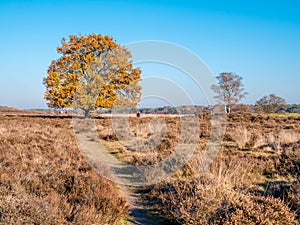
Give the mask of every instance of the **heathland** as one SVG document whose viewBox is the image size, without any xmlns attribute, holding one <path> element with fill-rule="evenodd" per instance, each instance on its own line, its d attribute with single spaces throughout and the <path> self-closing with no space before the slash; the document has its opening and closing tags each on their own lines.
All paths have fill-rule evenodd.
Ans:
<svg viewBox="0 0 300 225">
<path fill-rule="evenodd" d="M 126 187 L 108 180 L 97 173 L 82 155 L 77 143 L 72 125 L 72 115 L 54 115 L 3 108 L 0 114 L 0 224 L 176 224 L 300 224 L 300 114 L 267 114 L 233 113 L 226 115 L 226 129 L 221 148 L 216 157 L 205 171 L 199 171 L 201 157 L 213 135 L 210 113 L 202 113 L 197 116 L 199 120 L 199 136 L 197 142 L 198 146 L 194 155 L 177 173 L 161 182 L 141 187 Z M 141 141 L 144 151 L 137 151 L 119 141 L 114 131 L 110 117 L 98 115 L 95 119 L 97 126 L 98 140 L 91 139 L 91 141 L 100 141 L 110 154 L 125 163 L 137 166 L 155 164 L 168 158 L 181 140 L 180 129 L 181 118 L 177 116 L 143 115 L 139 118 L 133 116 L 129 118 L 130 132 Z M 147 141 L 154 135 L 150 125 L 156 117 L 163 121 L 165 131 L 155 148 Z"/>
</svg>

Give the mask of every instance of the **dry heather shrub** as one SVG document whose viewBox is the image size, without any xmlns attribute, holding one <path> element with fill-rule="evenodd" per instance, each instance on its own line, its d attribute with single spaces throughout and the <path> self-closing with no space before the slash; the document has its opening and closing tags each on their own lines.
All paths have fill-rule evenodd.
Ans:
<svg viewBox="0 0 300 225">
<path fill-rule="evenodd" d="M 270 197 L 257 196 L 253 196 L 236 193 L 231 192 L 229 196 L 225 196 L 225 200 L 222 202 L 221 206 L 217 211 L 214 217 L 210 219 L 210 224 L 237 225 L 243 225 L 247 224 L 252 225 L 260 224 L 269 225 L 298 225 L 297 221 L 295 217 L 295 213 L 291 212 L 288 206 L 284 204 L 281 200 Z"/>
<path fill-rule="evenodd" d="M 272 134 L 268 134 L 267 139 L 268 146 L 277 151 L 281 150 L 282 143 L 278 135 L 276 134 L 270 133 Z"/>
<path fill-rule="evenodd" d="M 268 146 L 275 150 L 282 150 L 286 147 L 284 146 L 287 145 L 295 143 L 299 141 L 300 139 L 300 135 L 299 131 L 295 130 L 279 129 L 275 129 L 266 135 L 267 136 L 266 139 Z"/>
<path fill-rule="evenodd" d="M 204 179 L 200 181 L 198 180 L 188 180 L 182 181 L 178 180 L 164 183 L 154 188 L 151 193 L 154 199 L 158 198 L 159 202 L 160 202 L 159 206 L 165 217 L 167 219 L 173 224 L 206 224 L 211 214 L 217 209 L 221 202 L 217 196 L 219 189 L 213 188 L 215 185 L 214 181 Z"/>
<path fill-rule="evenodd" d="M 300 188 L 300 181 L 298 181 L 292 185 L 288 193 L 288 195 L 286 199 L 284 199 L 285 201 L 290 207 L 292 209 L 297 213 L 297 218 L 300 225 L 300 192 L 299 194 Z"/>
<path fill-rule="evenodd" d="M 294 214 L 287 205 L 280 200 L 270 197 L 256 196 L 250 192 L 253 181 L 248 175 L 252 168 L 246 168 L 249 162 L 253 164 L 253 161 L 246 162 L 242 165 L 241 158 L 233 156 L 225 155 L 227 151 L 223 151 L 210 167 L 209 173 L 197 173 L 193 168 L 199 163 L 195 162 L 187 168 L 195 175 L 199 175 L 196 177 L 179 177 L 171 179 L 155 186 L 151 192 L 150 198 L 158 201 L 158 206 L 168 220 L 173 224 L 264 224 L 268 225 L 277 224 L 297 224 Z"/>
<path fill-rule="evenodd" d="M 285 202 L 285 204 L 289 206 L 291 210 L 292 210 L 296 213 L 296 217 L 300 223 L 300 192 L 299 194 L 300 186 L 300 181 L 295 181 L 297 182 L 271 182 L 268 185 L 267 189 L 265 194 L 280 199 Z"/>
<path fill-rule="evenodd" d="M 70 120 L 66 119 L 16 118 L 10 119 L 6 119 L 0 121 L 0 127 L 6 131 L 0 134 L 0 224 L 115 224 L 122 218 L 128 214 L 128 207 L 124 199 L 118 196 L 112 183 L 106 180 L 94 172 L 81 155 L 76 143 L 70 124 Z"/>
<path fill-rule="evenodd" d="M 298 143 L 292 144 L 290 145 L 285 147 L 284 152 L 283 150 L 280 156 L 279 161 L 278 163 L 277 161 L 276 167 L 277 171 L 282 175 L 287 176 L 291 176 L 299 180 L 300 174 L 300 153 L 299 149 L 300 145 L 300 142 L 296 142 Z"/>
<path fill-rule="evenodd" d="M 50 196 L 45 202 L 46 199 L 41 199 L 35 196 L 30 195 L 25 193 L 18 192 L 16 193 L 12 192 L 9 194 L 0 196 L 1 205 L 0 207 L 1 217 L 0 224 L 54 224 L 54 223 L 58 224 L 63 222 L 63 216 L 53 211 L 54 207 L 53 208 Z"/>
<path fill-rule="evenodd" d="M 118 140 L 117 136 L 114 131 L 112 125 L 112 120 L 109 118 L 104 119 L 100 118 L 102 119 L 96 119 L 95 122 L 97 126 L 97 130 L 98 132 L 99 138 L 108 141 L 114 141 Z"/>
<path fill-rule="evenodd" d="M 214 214 L 221 204 L 224 193 L 233 191 L 242 185 L 241 176 L 238 176 L 237 172 L 242 170 L 236 170 L 237 164 L 228 164 L 220 162 L 211 166 L 211 173 L 200 173 L 195 169 L 199 162 L 197 161 L 192 161 L 184 168 L 185 172 L 179 173 L 178 172 L 177 177 L 163 183 L 155 186 L 152 191 L 150 197 L 157 200 L 161 203 L 159 207 L 160 207 L 166 218 L 175 224 L 206 224 L 209 222 L 209 218 Z M 184 174 L 192 175 L 195 177 L 184 177 Z"/>
<path fill-rule="evenodd" d="M 227 135 L 229 135 L 230 139 L 234 140 L 238 145 L 239 149 L 244 149 L 259 148 L 264 146 L 268 146 L 275 150 L 280 150 L 282 149 L 284 145 L 294 143 L 300 140 L 300 135 L 299 133 L 292 130 L 282 130 L 278 131 L 276 130 L 266 134 L 265 135 L 263 129 L 259 130 L 258 129 L 254 129 L 250 130 L 244 127 L 237 127 L 230 130 Z"/>
<path fill-rule="evenodd" d="M 278 135 L 278 136 L 282 143 L 287 144 L 295 143 L 299 141 L 300 139 L 300 133 L 292 130 L 281 130 Z"/>
<path fill-rule="evenodd" d="M 97 120 L 99 137 L 102 144 L 111 152 L 116 152 L 119 146 L 122 150 L 117 151 L 116 157 L 122 161 L 136 166 L 143 165 L 149 165 L 157 163 L 165 159 L 172 154 L 174 148 L 179 141 L 180 129 L 180 117 L 160 117 L 156 118 L 146 117 L 140 118 L 129 118 L 129 128 L 122 133 L 128 133 L 123 135 L 116 135 L 116 129 L 118 133 L 124 130 L 125 125 L 119 124 L 113 125 L 111 120 Z M 124 123 L 123 118 L 115 118 L 114 124 L 119 121 Z"/>
<path fill-rule="evenodd" d="M 245 194 L 240 191 L 219 184 L 212 180 L 203 177 L 199 180 L 194 180 L 178 181 L 165 184 L 157 193 L 153 192 L 153 194 L 158 195 L 161 202 L 161 208 L 166 218 L 174 224 L 233 224 L 237 225 L 252 224 L 281 225 L 279 224 L 293 225 L 297 224 L 295 213 L 291 212 L 288 206 L 284 204 L 281 200 L 270 197 L 256 196 L 252 196 L 249 194 Z"/>
<path fill-rule="evenodd" d="M 285 144 L 294 143 L 300 140 L 299 124 L 299 120 L 295 117 L 287 118 L 282 118 L 274 116 L 267 116 L 251 114 L 239 113 L 233 113 L 232 115 L 228 115 L 227 127 L 228 129 L 226 136 L 229 141 L 234 140 L 238 145 L 241 149 L 245 148 L 249 149 L 254 148 L 259 148 L 263 147 L 268 146 L 275 150 L 282 150 Z"/>
<path fill-rule="evenodd" d="M 248 130 L 246 127 L 238 126 L 228 131 L 229 138 L 235 141 L 240 149 L 245 149 L 245 148 L 249 149 L 253 148 L 257 148 L 266 144 L 266 143 L 261 133 L 256 129 Z"/>
</svg>

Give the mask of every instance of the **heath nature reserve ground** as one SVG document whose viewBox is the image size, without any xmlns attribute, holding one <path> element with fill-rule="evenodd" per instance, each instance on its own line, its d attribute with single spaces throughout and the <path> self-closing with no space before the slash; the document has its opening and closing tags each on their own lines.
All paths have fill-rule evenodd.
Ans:
<svg viewBox="0 0 300 225">
<path fill-rule="evenodd" d="M 191 160 L 173 176 L 157 184 L 140 187 L 123 187 L 104 178 L 90 167 L 78 147 L 73 129 L 71 116 L 50 116 L 35 112 L 7 110 L 0 112 L 0 224 L 174 224 L 248 224 L 285 225 L 300 224 L 300 114 L 266 114 L 232 113 L 227 115 L 226 130 L 221 149 L 216 158 L 210 165 L 206 172 L 199 172 L 199 160 L 211 136 L 210 113 L 198 114 L 200 129 L 197 151 Z M 96 117 L 98 139 L 118 160 L 134 165 L 151 165 L 163 160 L 171 154 L 179 141 L 180 118 L 175 116 L 157 116 L 166 123 L 166 132 L 156 149 L 141 152 L 135 151 L 119 142 L 114 132 L 110 117 Z M 142 140 L 152 135 L 149 125 L 153 118 L 143 114 L 142 118 L 130 117 L 130 130 L 134 135 Z M 149 143 L 145 142 L 143 147 L 147 149 Z"/>
</svg>

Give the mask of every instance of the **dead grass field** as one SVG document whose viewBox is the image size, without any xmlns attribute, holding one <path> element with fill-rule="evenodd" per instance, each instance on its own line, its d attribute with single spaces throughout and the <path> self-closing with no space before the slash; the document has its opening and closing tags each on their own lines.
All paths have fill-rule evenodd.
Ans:
<svg viewBox="0 0 300 225">
<path fill-rule="evenodd" d="M 228 115 L 226 132 L 221 150 L 216 159 L 206 172 L 199 172 L 199 162 L 211 134 L 210 114 L 199 114 L 200 131 L 197 152 L 184 168 L 163 182 L 154 185 L 132 189 L 144 210 L 153 212 L 146 217 L 153 222 L 159 216 L 161 224 L 300 224 L 300 115 L 279 116 L 242 113 L 233 113 Z M 92 169 L 81 155 L 77 145 L 70 118 L 64 117 L 50 117 L 39 115 L 23 115 L 7 116 L 3 112 L 0 116 L 0 224 L 128 224 L 135 223 L 134 219 L 127 221 L 123 218 L 130 218 L 130 206 L 118 191 L 117 185 L 103 178 Z M 180 119 L 175 116 L 163 116 L 159 117 L 165 124 L 163 135 L 154 135 L 160 132 L 148 126 L 154 118 L 145 116 L 140 118 L 130 117 L 130 128 L 127 132 L 131 132 L 138 144 L 134 145 L 126 145 L 119 141 L 112 126 L 111 118 L 106 116 L 96 119 L 99 140 L 109 152 L 121 161 L 137 166 L 154 164 L 168 157 L 180 141 Z M 136 151 L 137 146 L 142 151 Z"/>
<path fill-rule="evenodd" d="M 61 118 L 23 117 L 18 116 L 10 117 L 0 115 L 0 224 L 115 224 L 128 214 L 128 205 L 123 197 L 119 197 L 115 187 L 113 183 L 106 180 L 93 171 L 81 155 L 76 142 L 71 125 L 71 119 Z"/>
</svg>

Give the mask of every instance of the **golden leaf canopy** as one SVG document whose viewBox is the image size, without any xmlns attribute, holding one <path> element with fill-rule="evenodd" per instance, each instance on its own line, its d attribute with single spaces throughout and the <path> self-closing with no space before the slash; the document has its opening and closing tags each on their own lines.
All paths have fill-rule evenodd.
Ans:
<svg viewBox="0 0 300 225">
<path fill-rule="evenodd" d="M 138 68 L 133 68 L 130 51 L 123 46 L 116 43 L 112 37 L 108 36 L 103 36 L 99 34 L 93 34 L 85 36 L 70 35 L 68 41 L 64 37 L 60 45 L 57 50 L 61 57 L 52 61 L 47 70 L 47 77 L 44 78 L 44 83 L 46 87 L 45 98 L 49 107 L 60 108 L 74 107 L 79 108 L 85 111 L 87 116 L 89 112 L 98 108 L 110 108 L 124 106 L 136 106 L 140 98 L 140 94 L 141 88 L 138 84 L 141 78 L 141 70 Z"/>
</svg>

